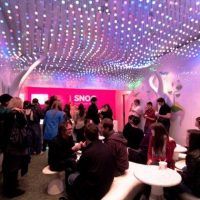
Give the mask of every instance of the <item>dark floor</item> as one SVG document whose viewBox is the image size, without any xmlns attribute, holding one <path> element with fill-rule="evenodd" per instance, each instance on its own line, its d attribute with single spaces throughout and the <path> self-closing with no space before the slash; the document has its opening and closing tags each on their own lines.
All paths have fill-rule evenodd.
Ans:
<svg viewBox="0 0 200 200">
<path fill-rule="evenodd" d="M 19 178 L 19 182 L 20 188 L 25 190 L 26 192 L 25 194 L 19 197 L 15 198 L 12 199 L 14 200 L 57 200 L 62 194 L 61 195 L 57 195 L 51 196 L 47 194 L 46 190 L 48 183 L 52 178 L 52 175 L 46 175 L 42 174 L 42 170 L 47 164 L 47 154 L 43 154 L 43 155 L 32 156 L 31 162 L 29 166 L 29 171 L 27 175 L 25 177 Z M 2 194 L 2 174 L 0 174 L 0 200 L 8 200 Z"/>
</svg>

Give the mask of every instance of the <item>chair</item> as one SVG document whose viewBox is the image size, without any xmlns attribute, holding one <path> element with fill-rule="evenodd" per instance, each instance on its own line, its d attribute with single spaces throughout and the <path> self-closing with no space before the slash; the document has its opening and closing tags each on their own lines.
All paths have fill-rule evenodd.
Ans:
<svg viewBox="0 0 200 200">
<path fill-rule="evenodd" d="M 51 180 L 48 185 L 47 189 L 47 193 L 50 195 L 56 195 L 62 193 L 64 190 L 64 183 L 62 177 L 63 171 L 59 172 L 57 171 L 51 171 L 49 167 L 49 165 L 45 167 L 42 171 L 43 174 L 54 176 L 54 179 Z"/>
</svg>

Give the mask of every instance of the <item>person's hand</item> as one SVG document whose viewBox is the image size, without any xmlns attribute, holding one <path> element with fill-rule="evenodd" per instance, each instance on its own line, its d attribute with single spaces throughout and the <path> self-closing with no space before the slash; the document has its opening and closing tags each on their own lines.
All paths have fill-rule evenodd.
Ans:
<svg viewBox="0 0 200 200">
<path fill-rule="evenodd" d="M 147 162 L 147 165 L 149 165 L 153 162 L 152 161 L 150 158 Z"/>
<path fill-rule="evenodd" d="M 157 110 L 155 113 L 155 116 L 159 117 L 159 112 Z"/>
<path fill-rule="evenodd" d="M 87 143 L 86 145 L 86 141 L 84 142 L 81 141 L 79 144 L 81 145 L 81 148 L 86 147 Z"/>
<path fill-rule="evenodd" d="M 77 151 L 81 149 L 82 145 L 81 147 L 81 141 L 80 143 L 76 143 L 72 148 L 73 151 Z"/>
<path fill-rule="evenodd" d="M 72 148 L 73 151 L 78 151 L 84 147 L 86 147 L 86 142 L 81 142 L 83 141 L 80 142 L 75 144 Z"/>
</svg>

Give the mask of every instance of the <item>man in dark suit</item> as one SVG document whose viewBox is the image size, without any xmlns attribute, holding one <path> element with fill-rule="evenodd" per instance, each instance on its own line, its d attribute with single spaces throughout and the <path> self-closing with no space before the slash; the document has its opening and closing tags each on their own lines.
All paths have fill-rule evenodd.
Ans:
<svg viewBox="0 0 200 200">
<path fill-rule="evenodd" d="M 158 116 L 157 122 L 159 122 L 164 125 L 164 126 L 169 133 L 170 126 L 171 110 L 171 109 L 168 104 L 167 105 L 164 99 L 165 98 L 160 97 L 162 98 L 159 98 L 158 97 L 157 102 L 159 105 L 160 106 L 159 113 L 157 113 L 157 118 Z"/>
</svg>

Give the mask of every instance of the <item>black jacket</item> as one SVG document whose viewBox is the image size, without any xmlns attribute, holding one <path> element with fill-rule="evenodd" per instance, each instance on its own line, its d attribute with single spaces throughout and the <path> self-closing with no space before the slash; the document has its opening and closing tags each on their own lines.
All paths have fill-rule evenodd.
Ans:
<svg viewBox="0 0 200 200">
<path fill-rule="evenodd" d="M 108 144 L 109 147 L 115 159 L 115 176 L 118 176 L 124 174 L 125 170 L 128 169 L 129 164 L 128 161 L 127 145 L 127 141 L 124 137 L 123 134 L 119 133 L 113 133 L 113 134 L 109 136 L 109 137 L 105 139 L 105 143 Z"/>
<path fill-rule="evenodd" d="M 124 128 L 123 133 L 124 137 L 126 138 L 128 142 L 127 146 L 134 149 L 138 149 L 141 142 L 144 136 L 144 134 L 142 130 L 143 129 L 133 127 L 130 123 L 127 123 Z"/>
<path fill-rule="evenodd" d="M 11 111 L 5 107 L 4 107 L 0 105 L 0 152 L 4 150 L 5 148 L 5 139 L 4 141 L 5 135 L 5 129 L 4 131 L 5 127 L 5 123 L 6 115 Z"/>
<path fill-rule="evenodd" d="M 85 149 L 82 154 L 78 163 L 78 169 L 80 173 L 73 186 L 74 195 L 74 199 L 77 200 L 98 200 L 100 199 L 106 194 L 110 187 L 114 178 L 114 160 L 112 155 L 107 145 L 103 143 L 100 141 L 96 141 L 91 143 L 85 148 Z"/>
<path fill-rule="evenodd" d="M 4 132 L 3 138 L 4 144 L 4 149 L 3 172 L 6 173 L 12 173 L 12 172 L 20 169 L 22 170 L 21 173 L 23 176 L 26 172 L 27 174 L 28 166 L 28 165 L 30 161 L 29 151 L 28 147 L 21 147 L 13 146 L 13 145 L 10 140 L 10 136 L 14 127 L 14 126 L 18 125 L 18 127 L 23 129 L 27 124 L 27 122 L 24 113 L 16 111 L 10 111 L 5 115 Z"/>
<path fill-rule="evenodd" d="M 185 173 L 184 174 L 183 179 L 184 183 L 188 186 L 197 197 L 200 197 L 200 149 L 196 149 L 196 150 L 189 151 L 186 157 L 186 164 L 187 168 Z"/>
<path fill-rule="evenodd" d="M 96 104 L 93 103 L 89 106 L 86 116 L 87 119 L 91 119 L 95 124 L 99 124 L 100 120 L 99 121 L 98 109 L 96 105 Z"/>
<path fill-rule="evenodd" d="M 12 134 L 13 129 L 16 125 L 19 129 L 23 129 L 26 127 L 27 123 L 27 121 L 24 113 L 23 112 L 15 111 L 10 111 L 5 115 L 4 130 L 4 134 L 3 138 L 4 144 L 4 151 L 7 153 L 15 155 L 27 155 L 28 153 L 28 148 L 23 147 L 19 147 L 13 146 L 10 140 L 11 132 Z"/>
<path fill-rule="evenodd" d="M 112 110 L 107 110 L 109 111 L 102 111 L 100 114 L 100 116 L 103 118 L 101 119 L 108 118 L 113 120 L 113 114 Z"/>
<path fill-rule="evenodd" d="M 49 144 L 48 163 L 52 171 L 62 171 L 68 169 L 66 168 L 71 168 L 75 167 L 73 164 L 76 158 L 76 156 L 74 152 L 73 152 L 71 148 L 74 146 L 74 142 L 72 136 L 68 136 L 70 137 L 66 140 L 61 137 L 59 135 L 53 139 Z"/>
</svg>

